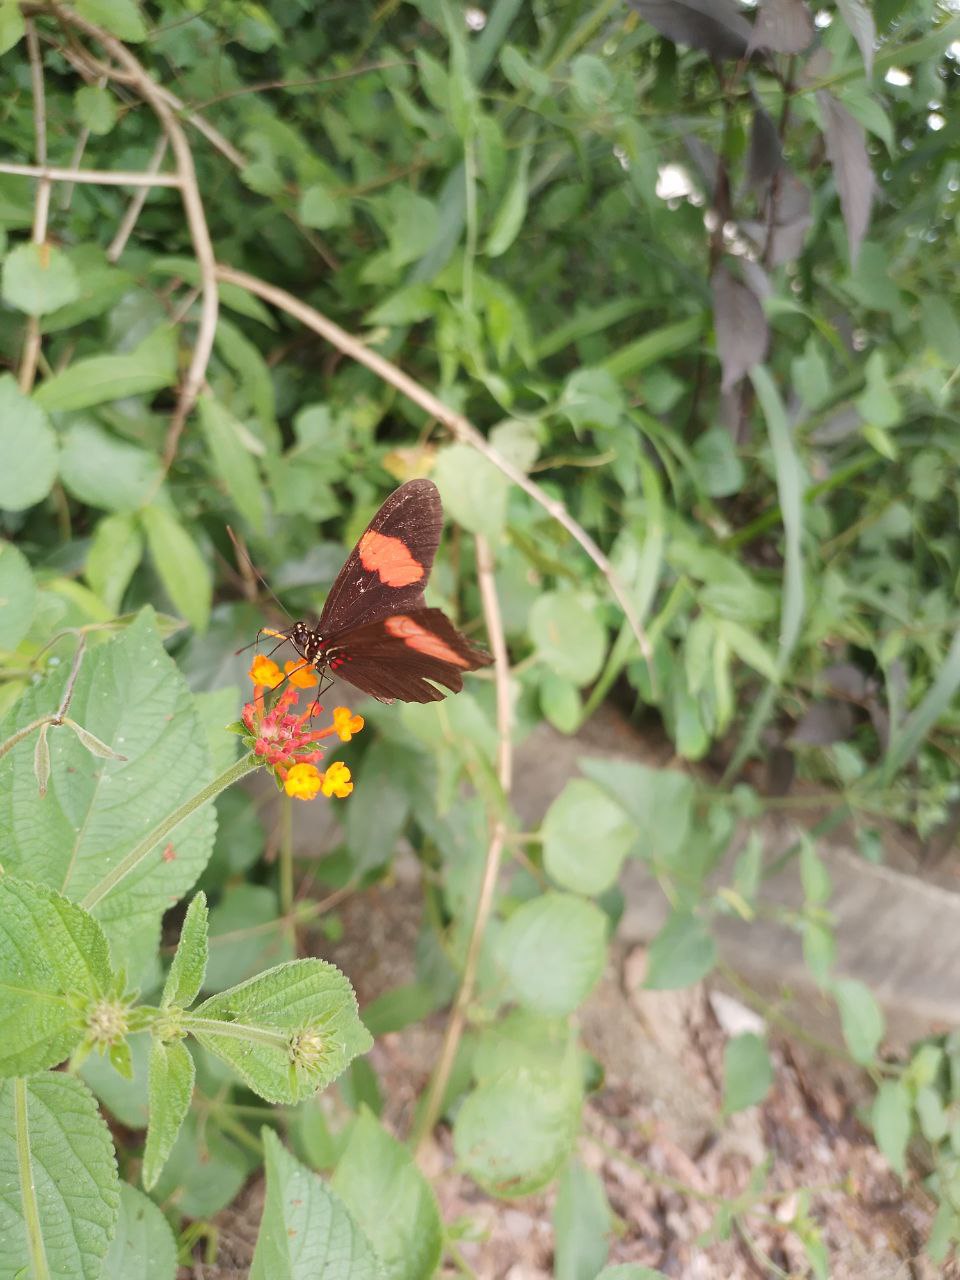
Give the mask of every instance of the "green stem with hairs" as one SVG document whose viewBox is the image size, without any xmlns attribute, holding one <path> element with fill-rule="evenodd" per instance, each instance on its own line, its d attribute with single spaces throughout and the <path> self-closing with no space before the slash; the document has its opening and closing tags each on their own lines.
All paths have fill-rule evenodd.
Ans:
<svg viewBox="0 0 960 1280">
<path fill-rule="evenodd" d="M 50 1272 L 46 1256 L 35 1186 L 29 1141 L 27 1082 L 25 1078 L 19 1077 L 14 1080 L 14 1111 L 18 1166 L 22 1207 L 24 1216 L 30 1260 L 30 1280 L 50 1280 Z"/>
</svg>

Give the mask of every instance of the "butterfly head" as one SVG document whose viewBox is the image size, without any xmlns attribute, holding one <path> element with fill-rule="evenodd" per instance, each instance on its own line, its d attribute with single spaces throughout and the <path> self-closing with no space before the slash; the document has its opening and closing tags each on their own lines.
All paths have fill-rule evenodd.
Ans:
<svg viewBox="0 0 960 1280">
<path fill-rule="evenodd" d="M 322 638 L 319 633 L 308 624 L 302 621 L 297 621 L 285 633 L 286 637 L 304 660 L 313 663 L 323 648 Z"/>
</svg>

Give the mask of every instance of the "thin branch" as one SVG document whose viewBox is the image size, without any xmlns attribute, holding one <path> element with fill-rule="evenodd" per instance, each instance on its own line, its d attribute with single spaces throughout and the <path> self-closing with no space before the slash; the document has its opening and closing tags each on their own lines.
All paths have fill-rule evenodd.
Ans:
<svg viewBox="0 0 960 1280">
<path fill-rule="evenodd" d="M 444 426 L 459 441 L 475 449 L 532 498 L 578 542 L 602 574 L 623 612 L 653 676 L 651 645 L 633 606 L 627 589 L 608 559 L 590 536 L 570 514 L 564 504 L 548 494 L 526 474 L 498 452 L 468 419 L 451 408 L 391 362 L 366 346 L 315 309 L 284 290 L 242 271 L 218 264 L 215 275 L 222 281 L 235 284 L 286 312 L 398 390 Z"/>
<path fill-rule="evenodd" d="M 31 73 L 36 157 L 39 166 L 46 166 L 47 155 L 45 95 L 41 53 L 34 23 L 28 19 L 25 23 L 26 41 Z M 40 355 L 41 341 L 39 317 L 29 316 L 27 324 L 18 379 L 20 390 L 27 395 L 33 387 Z M 35 245 L 43 245 L 46 240 L 52 186 L 50 180 L 41 177 L 36 189 L 32 233 L 32 240 Z"/>
<path fill-rule="evenodd" d="M 506 836 L 506 810 L 512 783 L 512 712 L 510 694 L 510 669 L 501 612 L 495 584 L 493 556 L 487 538 L 476 534 L 477 570 L 486 627 L 493 656 L 496 693 L 498 748 L 497 773 L 503 795 L 502 806 L 494 820 L 459 990 L 446 1027 L 439 1057 L 416 1129 L 415 1146 L 419 1148 L 431 1133 L 438 1119 L 465 1025 L 467 1012 L 473 997 L 485 933 L 493 906 Z"/>
<path fill-rule="evenodd" d="M 202 388 L 213 347 L 219 310 L 215 257 L 200 193 L 191 151 L 182 127 L 169 103 L 167 95 L 125 45 L 100 27 L 75 12 L 53 5 L 52 10 L 62 24 L 72 26 L 100 44 L 126 74 L 128 82 L 149 105 L 159 120 L 169 140 L 175 159 L 181 194 L 201 281 L 201 309 L 190 366 L 183 381 L 167 434 L 163 457 L 164 471 L 168 470 L 174 459 L 182 430 Z M 116 68 L 101 65 L 101 72 L 115 79 Z"/>
<path fill-rule="evenodd" d="M 153 173 L 146 171 L 98 170 L 56 166 L 34 165 L 5 162 L 0 162 L 0 174 L 38 178 L 47 182 L 60 181 L 105 186 L 123 186 L 179 188 L 181 184 L 178 175 Z"/>
<path fill-rule="evenodd" d="M 149 193 L 149 189 L 145 184 L 136 193 L 132 199 L 113 239 L 106 252 L 107 260 L 115 264 L 119 259 L 138 220 Z M 169 144 L 167 135 L 161 132 L 144 175 L 158 175 Z"/>
</svg>

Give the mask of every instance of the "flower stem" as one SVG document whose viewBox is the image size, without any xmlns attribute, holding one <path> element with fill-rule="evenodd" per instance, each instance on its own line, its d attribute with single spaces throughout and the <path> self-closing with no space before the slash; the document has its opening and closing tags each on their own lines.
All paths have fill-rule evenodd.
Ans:
<svg viewBox="0 0 960 1280">
<path fill-rule="evenodd" d="M 294 894 L 293 844 L 292 833 L 292 798 L 285 795 L 281 797 L 280 819 L 279 878 L 279 895 L 281 914 L 286 932 L 295 954 L 297 949 L 296 926 L 293 916 Z"/>
<path fill-rule="evenodd" d="M 261 763 L 250 753 L 240 759 L 157 824 L 138 844 L 89 891 L 80 904 L 85 910 L 89 911 L 115 889 L 117 885 L 135 870 L 163 839 L 187 817 L 239 780 L 259 767 Z"/>
<path fill-rule="evenodd" d="M 27 1080 L 18 1076 L 14 1081 L 14 1112 L 18 1166 L 22 1208 L 25 1222 L 30 1260 L 30 1270 L 31 1280 L 50 1280 L 50 1272 L 46 1256 L 31 1157 L 28 1121 Z"/>
</svg>

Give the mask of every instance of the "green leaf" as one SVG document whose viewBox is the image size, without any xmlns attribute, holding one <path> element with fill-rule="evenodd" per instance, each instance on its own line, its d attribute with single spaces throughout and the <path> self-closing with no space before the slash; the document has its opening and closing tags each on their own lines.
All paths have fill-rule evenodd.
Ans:
<svg viewBox="0 0 960 1280">
<path fill-rule="evenodd" d="M 731 436 L 727 429 L 716 427 L 704 432 L 697 440 L 692 451 L 697 463 L 704 488 L 710 496 L 718 498 L 731 496 L 739 492 L 744 483 L 744 469 Z"/>
<path fill-rule="evenodd" d="M 880 1085 L 872 1106 L 871 1122 L 877 1144 L 893 1170 L 902 1177 L 906 1177 L 906 1152 L 911 1132 L 911 1109 L 909 1092 L 900 1080 L 883 1080 Z"/>
<path fill-rule="evenodd" d="M 27 243 L 19 245 L 10 251 L 4 260 L 0 277 L 0 294 L 9 305 L 34 317 L 46 314 L 76 300 L 81 291 L 73 265 L 62 250 L 47 243 L 41 244 Z"/>
<path fill-rule="evenodd" d="M 113 980 L 107 941 L 98 923 L 78 906 L 48 888 L 7 875 L 0 879 L 0 1030 L 0 1077 L 26 1074 L 54 1066 L 68 1056 L 84 1037 L 84 1005 L 107 992 Z"/>
<path fill-rule="evenodd" d="M 250 523 L 257 532 L 264 532 L 266 513 L 263 488 L 255 461 L 244 441 L 244 428 L 223 406 L 209 396 L 201 396 L 198 402 L 200 424 L 212 460 L 211 475 L 214 481 L 222 481 L 238 510 Z"/>
<path fill-rule="evenodd" d="M 147 33 L 137 3 L 133 0 L 75 0 L 75 7 L 80 14 L 92 22 L 103 27 L 121 40 L 132 42 L 139 42 L 146 39 Z"/>
<path fill-rule="evenodd" d="M 305 226 L 323 231 L 335 225 L 341 219 L 341 203 L 321 184 L 314 184 L 307 188 L 301 195 L 298 206 L 298 217 Z"/>
<path fill-rule="evenodd" d="M 385 298 L 365 316 L 366 323 L 370 325 L 403 325 L 417 323 L 436 315 L 440 306 L 440 295 L 425 283 L 413 281 Z"/>
<path fill-rule="evenodd" d="M 445 506 L 452 518 L 471 532 L 485 534 L 492 542 L 498 542 L 505 526 L 509 481 L 494 465 L 467 445 L 453 444 L 438 451 L 433 477 L 439 489 Z"/>
<path fill-rule="evenodd" d="M 37 600 L 37 589 L 28 561 L 14 544 L 6 541 L 0 541 L 0 650 L 14 651 L 29 631 Z"/>
<path fill-rule="evenodd" d="M 441 1260 L 442 1224 L 435 1196 L 429 1184 L 414 1162 L 410 1151 L 387 1133 L 367 1108 L 363 1108 L 352 1128 L 347 1146 L 337 1166 L 332 1185 L 372 1245 L 383 1266 L 388 1280 L 427 1280 L 435 1274 Z"/>
<path fill-rule="evenodd" d="M 852 1057 L 861 1065 L 871 1064 L 884 1032 L 884 1016 L 869 988 L 858 979 L 840 979 L 835 982 L 833 990 L 839 1009 L 844 1038 Z"/>
<path fill-rule="evenodd" d="M 923 1137 L 932 1145 L 942 1142 L 950 1130 L 950 1119 L 944 1107 L 939 1090 L 929 1085 L 917 1089 L 914 1104 Z"/>
<path fill-rule="evenodd" d="M 382 1280 L 384 1272 L 371 1246 L 342 1202 L 319 1177 L 300 1164 L 285 1148 L 272 1130 L 264 1127 L 263 1134 L 267 1188 L 263 1213 L 249 1280 L 357 1280 Z"/>
<path fill-rule="evenodd" d="M 718 617 L 710 619 L 714 628 L 737 657 L 771 682 L 776 681 L 780 675 L 777 662 L 753 632 L 730 619 Z"/>
<path fill-rule="evenodd" d="M 150 1190 L 155 1186 L 177 1139 L 192 1100 L 195 1076 L 194 1060 L 186 1047 L 179 1039 L 165 1044 L 156 1038 L 151 1047 L 149 1063 L 149 1121 L 141 1175 L 145 1189 Z"/>
<path fill-rule="evenodd" d="M 773 1083 L 773 1072 L 767 1048 L 763 1040 L 751 1031 L 733 1037 L 727 1042 L 724 1052 L 724 1111 L 728 1115 L 762 1102 Z"/>
<path fill-rule="evenodd" d="M 172 1006 L 188 1008 L 196 998 L 203 984 L 208 955 L 208 916 L 206 896 L 200 891 L 191 901 L 183 923 L 177 948 L 165 982 L 161 999 L 161 1008 Z"/>
<path fill-rule="evenodd" d="M 81 419 L 70 427 L 64 440 L 61 461 L 61 474 L 65 486 L 73 496 L 90 505 L 112 511 L 127 512 L 137 510 L 162 480 L 162 469 L 156 456 L 140 447 L 117 438 L 89 419 Z M 128 526 L 126 541 L 127 564 L 132 557 L 133 538 Z M 110 532 L 114 537 L 118 531 L 113 527 Z"/>
<path fill-rule="evenodd" d="M 37 803 L 33 773 L 33 742 L 20 742 L 0 761 L 0 828 L 9 835 L 2 859 L 7 872 L 27 874 L 81 902 L 90 895 L 97 900 L 93 910 L 115 950 L 156 946 L 162 913 L 194 883 L 211 853 L 214 831 L 214 809 L 207 805 L 189 816 L 127 876 L 106 890 L 103 877 L 155 826 L 210 780 L 209 749 L 184 678 L 164 648 L 148 608 L 117 637 L 85 653 L 71 700 L 71 716 L 127 760 L 99 760 L 89 754 L 73 734 L 59 728 L 51 733 L 52 787 L 42 804 Z M 70 665 L 65 663 L 26 693 L 0 729 L 0 741 L 20 726 L 58 709 Z M 139 975 L 127 959 L 131 979 Z"/>
<path fill-rule="evenodd" d="M 572 734 L 579 726 L 583 718 L 583 706 L 579 690 L 575 683 L 557 675 L 553 671 L 545 670 L 541 673 L 539 685 L 539 699 L 542 712 L 549 723 L 561 733 Z"/>
<path fill-rule="evenodd" d="M 805 835 L 801 837 L 800 850 L 800 870 L 805 902 L 809 905 L 820 905 L 829 900 L 832 890 L 831 878 L 822 859 L 818 856 L 812 841 Z"/>
<path fill-rule="evenodd" d="M 390 261 L 395 268 L 399 268 L 417 259 L 433 245 L 439 228 L 439 216 L 437 207 L 432 201 L 397 183 L 392 189 L 390 197 L 384 202 L 387 215 L 387 231 L 390 244 Z"/>
<path fill-rule="evenodd" d="M 219 299 L 222 306 L 255 320 L 271 329 L 276 329 L 277 325 L 269 309 L 255 297 L 239 286 L 220 282 L 218 286 Z M 195 287 L 199 287 L 201 283 L 200 271 L 196 260 L 190 257 L 164 256 L 153 260 L 149 265 L 149 272 L 178 278 Z"/>
<path fill-rule="evenodd" d="M 259 1162 L 248 1150 L 241 1148 L 216 1128 L 214 1117 L 205 1117 L 202 1125 L 192 1113 L 187 1116 L 153 1193 L 158 1202 L 175 1204 L 179 1213 L 190 1218 L 209 1218 L 234 1199 L 252 1169 Z"/>
<path fill-rule="evenodd" d="M 0 55 L 4 54 L 16 45 L 25 33 L 25 22 L 17 0 L 3 0 L 0 4 Z"/>
<path fill-rule="evenodd" d="M 501 256 L 509 249 L 516 239 L 523 225 L 526 215 L 529 192 L 529 168 L 533 146 L 527 145 L 521 151 L 511 180 L 494 218 L 484 250 L 486 256 L 493 258 Z"/>
<path fill-rule="evenodd" d="M 596 111 L 604 107 L 614 90 L 615 84 L 612 73 L 602 59 L 592 54 L 581 54 L 574 59 L 571 68 L 571 84 L 575 98 L 586 111 Z"/>
<path fill-rule="evenodd" d="M 558 1015 L 571 1013 L 580 1005 L 600 978 L 606 959 L 606 916 L 596 905 L 568 894 L 548 892 L 517 909 L 503 927 L 498 938 L 497 953 L 500 965 L 508 979 L 512 995 L 523 1005 L 537 1012 Z"/>
<path fill-rule="evenodd" d="M 122 1277 L 138 1280 L 175 1280 L 177 1269 L 176 1243 L 170 1227 L 163 1213 L 154 1202 L 140 1191 L 127 1183 L 120 1183 L 120 1210 L 117 1228 L 104 1262 L 101 1280 L 118 1280 Z"/>
<path fill-rule="evenodd" d="M 110 132 L 117 120 L 117 110 L 115 98 L 108 89 L 88 85 L 77 90 L 74 101 L 77 118 L 93 135 L 100 136 Z"/>
<path fill-rule="evenodd" d="M 0 1187 L 0 1238 L 3 1242 L 2 1266 L 4 1277 L 68 1277 L 72 1280 L 101 1280 L 103 1261 L 116 1228 L 120 1202 L 120 1187 L 110 1133 L 89 1090 L 79 1080 L 64 1073 L 50 1072 L 27 1079 L 0 1082 Z M 35 1220 L 39 1232 L 35 1254 L 29 1247 L 28 1223 Z M 21 1150 L 28 1152 L 29 1168 L 18 1169 L 18 1138 Z M 33 1201 L 29 1209 L 23 1204 L 20 1189 L 27 1184 Z"/>
<path fill-rule="evenodd" d="M 177 378 L 177 347 L 176 332 L 171 326 L 161 325 L 130 352 L 87 357 L 79 360 L 46 379 L 34 393 L 34 400 L 49 412 L 78 410 L 136 395 L 151 393 L 175 385 Z"/>
<path fill-rule="evenodd" d="M 615 377 L 608 370 L 597 368 L 580 368 L 568 377 L 563 389 L 560 406 L 577 432 L 593 428 L 612 428 L 617 426 L 622 416 L 625 405 L 623 394 Z"/>
<path fill-rule="evenodd" d="M 217 352 L 236 374 L 240 389 L 248 404 L 252 415 L 241 425 L 240 434 L 246 449 L 253 454 L 279 453 L 281 445 L 280 431 L 276 421 L 276 401 L 273 375 L 258 347 L 233 323 L 222 317 L 218 321 L 215 343 Z"/>
<path fill-rule="evenodd" d="M 148 1085 L 148 1064 L 152 1038 L 147 1031 L 130 1035 L 126 1042 L 130 1055 L 131 1078 L 122 1077 L 111 1063 L 108 1056 L 97 1053 L 88 1054 L 80 1066 L 80 1076 L 105 1108 L 123 1125 L 132 1130 L 142 1130 L 147 1127 L 149 1116 Z"/>
<path fill-rule="evenodd" d="M 579 1125 L 581 1098 L 570 1079 L 563 1072 L 521 1068 L 508 1071 L 481 1084 L 465 1098 L 456 1115 L 453 1134 L 455 1153 L 466 1172 L 486 1190 L 496 1196 L 513 1197 L 531 1193 L 546 1185 L 566 1162 L 574 1146 Z"/>
<path fill-rule="evenodd" d="M 360 1021 L 355 994 L 347 978 L 332 965 L 318 959 L 304 959 L 279 966 L 205 1001 L 192 1013 L 184 1016 L 183 1023 L 205 1047 L 233 1068 L 255 1093 L 275 1103 L 295 1103 L 332 1083 L 358 1054 L 368 1051 L 373 1041 Z"/>
<path fill-rule="evenodd" d="M 607 1259 L 613 1223 L 613 1217 L 601 1179 L 576 1160 L 572 1160 L 559 1180 L 553 1218 L 555 1243 L 554 1260 L 554 1280 L 594 1280 Z"/>
<path fill-rule="evenodd" d="M 138 524 L 133 515 L 122 513 L 103 517 L 98 523 L 91 539 L 84 571 L 87 581 L 113 613 L 119 612 L 123 597 L 132 576 L 142 559 L 145 544 Z"/>
<path fill-rule="evenodd" d="M 213 586 L 212 577 L 208 564 L 190 534 L 167 507 L 154 504 L 142 509 L 141 516 L 151 556 L 160 578 L 174 606 L 197 631 L 205 631 L 209 621 Z"/>
<path fill-rule="evenodd" d="M 541 594 L 530 611 L 528 628 L 539 657 L 558 675 L 576 682 L 578 686 L 586 685 L 596 677 L 603 662 L 606 640 L 605 632 L 592 610 L 584 604 L 576 591 L 562 590 Z"/>
<path fill-rule="evenodd" d="M 674 769 L 657 769 L 626 761 L 584 758 L 579 761 L 581 771 L 616 800 L 642 832 L 644 857 L 654 862 L 662 861 L 675 866 L 683 859 L 690 837 L 695 787 L 690 777 Z"/>
<path fill-rule="evenodd" d="M 228 887 L 210 916 L 209 959 L 205 982 L 207 989 L 217 991 L 264 970 L 296 958 L 288 931 L 280 917 L 278 900 L 274 890 L 262 885 L 240 884 Z"/>
<path fill-rule="evenodd" d="M 651 945 L 645 986 L 651 989 L 664 990 L 677 989 L 692 985 L 706 976 L 713 968 L 717 960 L 716 944 L 701 920 L 694 915 L 679 911 L 672 914 Z"/>
<path fill-rule="evenodd" d="M 550 807 L 543 821 L 544 865 L 549 875 L 565 889 L 589 895 L 601 894 L 616 882 L 624 859 L 636 841 L 639 833 L 622 808 L 591 780 L 575 778 L 571 780 Z"/>
<path fill-rule="evenodd" d="M 45 415 L 34 402 L 20 392 L 13 377 L 7 373 L 0 378 L 0 455 L 4 460 L 0 473 L 0 509 L 19 511 L 38 503 L 50 492 L 57 474 L 57 441 Z"/>
</svg>

